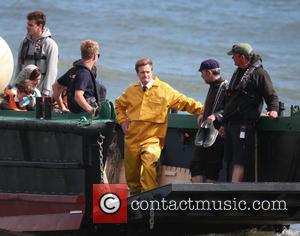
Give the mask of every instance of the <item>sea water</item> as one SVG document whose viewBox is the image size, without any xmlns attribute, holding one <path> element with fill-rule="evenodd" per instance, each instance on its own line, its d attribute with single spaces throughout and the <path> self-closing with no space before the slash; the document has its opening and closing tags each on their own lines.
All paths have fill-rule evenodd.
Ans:
<svg viewBox="0 0 300 236">
<path fill-rule="evenodd" d="M 201 61 L 212 57 L 221 63 L 223 78 L 230 79 L 235 67 L 231 58 L 225 53 L 237 42 L 247 42 L 251 44 L 255 51 L 262 56 L 265 69 L 269 72 L 280 99 L 288 107 L 293 104 L 299 104 L 300 98 L 300 84 L 299 80 L 300 70 L 300 0 L 286 0 L 266 1 L 254 0 L 250 1 L 218 0 L 214 1 L 204 0 L 200 1 L 186 0 L 161 1 L 115 0 L 64 1 L 48 0 L 7 0 L 1 1 L 0 16 L 0 34 L 9 44 L 13 52 L 15 60 L 20 42 L 26 33 L 26 14 L 30 11 L 39 9 L 45 11 L 47 18 L 46 26 L 50 28 L 53 38 L 59 46 L 59 75 L 63 74 L 80 55 L 79 45 L 82 40 L 90 38 L 99 42 L 101 46 L 101 57 L 98 68 L 104 85 L 108 87 L 108 97 L 113 100 L 131 83 L 136 80 L 134 65 L 137 59 L 144 57 L 150 57 L 154 63 L 154 71 L 161 79 L 166 81 L 180 91 L 203 102 L 207 91 L 207 86 L 200 78 L 198 70 Z"/>
<path fill-rule="evenodd" d="M 80 57 L 80 42 L 85 39 L 93 39 L 100 43 L 101 51 L 101 57 L 98 63 L 98 74 L 102 82 L 108 88 L 108 99 L 113 100 L 131 83 L 137 80 L 134 68 L 135 61 L 142 57 L 150 57 L 154 63 L 154 73 L 180 91 L 189 96 L 204 102 L 208 87 L 200 78 L 198 70 L 201 61 L 210 58 L 214 58 L 220 62 L 222 69 L 222 76 L 229 80 L 235 68 L 231 57 L 225 54 L 236 42 L 247 42 L 251 44 L 254 50 L 262 56 L 264 68 L 268 71 L 281 101 L 285 103 L 286 107 L 300 103 L 300 84 L 299 80 L 300 72 L 300 0 L 279 0 L 269 1 L 253 0 L 249 1 L 221 0 L 212 1 L 208 0 L 175 0 L 171 1 L 161 0 L 140 1 L 136 0 L 91 0 L 87 1 L 55 0 L 2 0 L 0 10 L 0 36 L 4 38 L 11 48 L 16 62 L 18 46 L 26 33 L 26 15 L 29 11 L 42 10 L 47 14 L 47 25 L 52 33 L 52 37 L 57 43 L 59 47 L 59 76 L 66 72 L 73 62 Z M 300 226 L 294 225 L 295 229 L 300 230 Z"/>
</svg>

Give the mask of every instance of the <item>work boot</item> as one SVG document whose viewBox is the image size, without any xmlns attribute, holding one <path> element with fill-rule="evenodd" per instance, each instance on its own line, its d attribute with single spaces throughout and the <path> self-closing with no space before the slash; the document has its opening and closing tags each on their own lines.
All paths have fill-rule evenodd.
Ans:
<svg viewBox="0 0 300 236">
<path fill-rule="evenodd" d="M 198 175 L 193 177 L 192 176 L 191 181 L 193 183 L 203 183 L 204 181 L 204 176 Z"/>
<path fill-rule="evenodd" d="M 206 129 L 201 127 L 200 127 L 197 132 L 195 138 L 194 145 L 197 146 L 202 146 L 205 138 Z"/>
<path fill-rule="evenodd" d="M 205 134 L 205 139 L 203 143 L 203 147 L 205 148 L 209 147 L 213 145 L 218 135 L 218 130 L 216 129 L 215 128 L 213 124 L 208 125 L 207 123 L 206 136 Z"/>
</svg>

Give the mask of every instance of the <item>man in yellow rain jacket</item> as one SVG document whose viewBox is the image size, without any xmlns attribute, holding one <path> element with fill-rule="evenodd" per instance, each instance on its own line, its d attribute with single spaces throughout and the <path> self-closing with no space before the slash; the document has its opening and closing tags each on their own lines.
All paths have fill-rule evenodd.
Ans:
<svg viewBox="0 0 300 236">
<path fill-rule="evenodd" d="M 203 112 L 204 108 L 202 104 L 191 98 L 188 98 L 174 89 L 166 83 L 161 81 L 155 76 L 153 76 L 153 65 L 151 60 L 147 58 L 142 58 L 136 62 L 135 68 L 139 79 L 139 82 L 133 84 L 128 87 L 123 94 L 116 99 L 116 105 L 117 121 L 120 124 L 125 135 L 125 173 L 128 186 L 132 195 L 158 187 L 156 168 L 162 149 L 164 145 L 167 128 L 168 114 L 169 109 L 187 111 L 191 113 L 199 115 Z"/>
</svg>

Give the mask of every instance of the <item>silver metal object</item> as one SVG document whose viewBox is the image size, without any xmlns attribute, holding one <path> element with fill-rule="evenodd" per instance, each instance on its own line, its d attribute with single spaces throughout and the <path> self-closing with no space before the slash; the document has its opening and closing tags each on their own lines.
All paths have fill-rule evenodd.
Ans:
<svg viewBox="0 0 300 236">
<path fill-rule="evenodd" d="M 100 176 L 100 183 L 103 184 L 104 182 L 104 170 L 103 153 L 103 142 L 105 138 L 106 137 L 102 135 L 100 131 L 99 136 L 97 141 L 99 148 L 98 147 L 99 153 L 99 160 Z"/>
</svg>

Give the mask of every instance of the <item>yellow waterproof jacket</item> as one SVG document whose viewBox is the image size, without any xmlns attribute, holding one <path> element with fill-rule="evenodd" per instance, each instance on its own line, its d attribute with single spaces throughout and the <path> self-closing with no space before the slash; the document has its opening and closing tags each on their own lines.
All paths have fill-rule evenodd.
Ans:
<svg viewBox="0 0 300 236">
<path fill-rule="evenodd" d="M 159 142 L 161 148 L 163 147 L 167 130 L 168 114 L 169 109 L 187 111 L 193 114 L 201 114 L 204 109 L 203 105 L 191 98 L 189 98 L 183 95 L 166 83 L 161 81 L 156 77 L 154 77 L 154 82 L 152 87 L 144 92 L 141 87 L 140 83 L 138 82 L 129 86 L 122 95 L 117 98 L 115 107 L 117 116 L 117 121 L 120 125 L 127 120 L 130 122 L 129 126 L 128 133 L 125 137 L 125 143 L 130 146 L 135 145 L 140 146 L 144 146 L 151 143 L 155 143 Z"/>
</svg>

